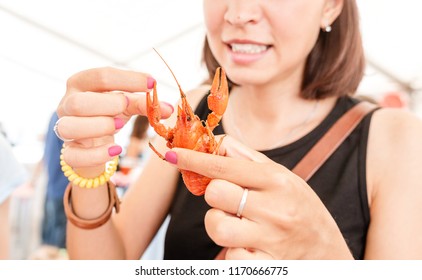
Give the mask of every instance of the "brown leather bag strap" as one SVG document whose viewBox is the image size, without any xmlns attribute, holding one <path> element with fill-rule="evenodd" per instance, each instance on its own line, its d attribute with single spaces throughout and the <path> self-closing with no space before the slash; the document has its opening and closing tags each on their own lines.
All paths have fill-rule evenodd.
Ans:
<svg viewBox="0 0 422 280">
<path fill-rule="evenodd" d="M 293 169 L 292 171 L 306 181 L 308 181 L 314 174 L 333 153 L 350 134 L 367 114 L 376 108 L 377 106 L 366 101 L 362 101 L 354 106 L 339 119 L 299 162 Z"/>
</svg>

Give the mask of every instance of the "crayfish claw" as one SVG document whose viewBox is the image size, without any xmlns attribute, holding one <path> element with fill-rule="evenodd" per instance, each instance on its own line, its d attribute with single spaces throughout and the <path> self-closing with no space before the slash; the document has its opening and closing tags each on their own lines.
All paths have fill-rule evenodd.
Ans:
<svg viewBox="0 0 422 280">
<path fill-rule="evenodd" d="M 222 117 L 227 107 L 228 101 L 228 84 L 225 72 L 221 67 L 218 67 L 214 76 L 213 82 L 207 99 L 209 108 L 212 112 L 207 119 L 207 123 L 211 130 L 215 128 L 218 124 Z"/>
</svg>

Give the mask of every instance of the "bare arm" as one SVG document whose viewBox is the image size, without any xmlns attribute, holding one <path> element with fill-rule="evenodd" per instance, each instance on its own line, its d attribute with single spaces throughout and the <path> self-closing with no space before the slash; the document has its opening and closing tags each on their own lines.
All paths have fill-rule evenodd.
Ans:
<svg viewBox="0 0 422 280">
<path fill-rule="evenodd" d="M 131 259 L 139 259 L 155 235 L 168 213 L 174 194 L 179 173 L 177 169 L 171 166 L 153 154 L 152 154 L 149 161 L 137 181 L 128 190 L 125 194 L 120 213 L 114 216 L 114 220 L 117 228 L 124 241 L 124 246 L 126 249 L 126 258 Z M 153 144 L 162 151 L 168 150 L 163 140 L 159 139 L 160 145 Z"/>
<path fill-rule="evenodd" d="M 422 189 L 421 184 L 422 156 L 422 121 L 407 112 L 394 110 L 381 110 L 375 114 L 371 125 L 368 152 L 368 190 L 370 202 L 371 223 L 368 234 L 365 258 L 370 259 L 422 259 Z"/>
<path fill-rule="evenodd" d="M 139 259 L 166 217 L 174 192 L 178 173 L 177 169 L 170 166 L 157 157 L 152 156 L 137 182 L 131 186 L 124 196 L 122 202 L 120 212 L 114 215 L 105 225 L 93 230 L 82 230 L 69 223 L 68 228 L 68 248 L 71 258 L 78 259 Z M 94 218 L 99 216 L 107 206 L 108 196 L 102 189 L 92 189 L 88 190 L 74 187 L 77 196 L 77 208 L 84 212 L 79 215 L 90 215 Z M 159 147 L 164 149 L 162 140 Z"/>
</svg>

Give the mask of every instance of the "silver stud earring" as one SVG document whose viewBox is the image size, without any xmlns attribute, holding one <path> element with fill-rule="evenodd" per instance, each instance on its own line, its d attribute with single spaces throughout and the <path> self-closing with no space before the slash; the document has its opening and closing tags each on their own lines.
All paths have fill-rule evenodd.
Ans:
<svg viewBox="0 0 422 280">
<path fill-rule="evenodd" d="M 324 31 L 328 33 L 331 32 L 332 28 L 331 25 L 327 24 L 324 29 Z"/>
<path fill-rule="evenodd" d="M 331 32 L 332 28 L 328 20 L 324 20 L 324 25 L 326 26 L 322 28 L 322 30 L 328 33 Z"/>
</svg>

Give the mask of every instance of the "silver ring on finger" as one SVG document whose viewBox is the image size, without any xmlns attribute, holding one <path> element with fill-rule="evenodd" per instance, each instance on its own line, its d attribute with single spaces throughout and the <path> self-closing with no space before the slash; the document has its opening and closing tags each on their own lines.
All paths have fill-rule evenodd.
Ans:
<svg viewBox="0 0 422 280">
<path fill-rule="evenodd" d="M 70 142 L 74 141 L 74 139 L 70 139 L 64 138 L 62 136 L 61 137 L 59 132 L 58 129 L 58 125 L 62 118 L 59 118 L 56 122 L 53 128 L 54 131 L 57 137 L 64 142 Z"/>
<path fill-rule="evenodd" d="M 244 189 L 240 203 L 237 211 L 236 216 L 240 218 L 242 217 L 242 213 L 244 209 L 246 203 L 249 190 L 246 188 L 244 188 Z"/>
</svg>

